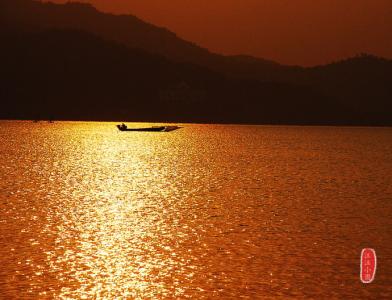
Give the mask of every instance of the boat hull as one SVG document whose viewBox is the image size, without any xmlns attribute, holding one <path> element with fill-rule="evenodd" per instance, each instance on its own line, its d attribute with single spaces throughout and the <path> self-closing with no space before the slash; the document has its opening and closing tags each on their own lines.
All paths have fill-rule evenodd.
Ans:
<svg viewBox="0 0 392 300">
<path fill-rule="evenodd" d="M 117 127 L 120 131 L 129 132 L 167 132 L 175 130 L 180 128 L 181 127 L 175 126 L 159 126 L 144 128 L 125 128 L 120 125 L 117 125 Z"/>
</svg>

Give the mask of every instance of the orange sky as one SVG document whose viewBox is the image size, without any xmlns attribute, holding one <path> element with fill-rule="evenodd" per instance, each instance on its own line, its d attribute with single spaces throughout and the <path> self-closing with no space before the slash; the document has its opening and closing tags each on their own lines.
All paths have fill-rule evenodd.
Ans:
<svg viewBox="0 0 392 300">
<path fill-rule="evenodd" d="M 117 13 L 129 13 L 151 23 L 168 28 L 184 39 L 192 41 L 215 52 L 227 54 L 249 54 L 287 64 L 314 65 L 323 63 L 365 52 L 392 58 L 392 0 L 77 0 L 81 2 L 89 2 L 101 10 Z M 67 2 L 63 0 L 51 0 L 58 3 Z"/>
</svg>

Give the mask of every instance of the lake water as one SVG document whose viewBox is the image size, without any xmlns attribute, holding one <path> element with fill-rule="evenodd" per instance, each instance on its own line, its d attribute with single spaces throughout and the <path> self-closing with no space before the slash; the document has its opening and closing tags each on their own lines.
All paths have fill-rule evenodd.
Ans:
<svg viewBox="0 0 392 300">
<path fill-rule="evenodd" d="M 152 299 L 156 298 L 237 299 L 241 297 L 253 299 L 353 298 L 386 299 L 392 297 L 392 128 L 293 127 L 275 126 L 202 125 L 186 125 L 181 129 L 167 133 L 118 132 L 113 123 L 75 122 L 40 123 L 0 121 L 0 299 Z M 361 248 L 374 248 L 377 253 L 378 266 L 375 280 L 369 284 L 362 284 L 359 277 Z M 147 124 L 128 124 L 134 126 Z"/>
</svg>

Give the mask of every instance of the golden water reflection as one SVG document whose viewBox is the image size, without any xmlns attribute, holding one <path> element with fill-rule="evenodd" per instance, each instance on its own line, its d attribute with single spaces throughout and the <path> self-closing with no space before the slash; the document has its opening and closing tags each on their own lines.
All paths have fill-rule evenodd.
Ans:
<svg viewBox="0 0 392 300">
<path fill-rule="evenodd" d="M 48 254 L 48 261 L 51 269 L 62 269 L 68 272 L 59 275 L 64 282 L 75 282 L 72 286 L 62 288 L 58 296 L 75 298 L 95 296 L 113 298 L 123 297 L 128 298 L 166 296 L 174 296 L 182 294 L 181 283 L 172 280 L 173 273 L 187 274 L 185 278 L 191 278 L 194 266 L 188 264 L 186 257 L 177 258 L 176 249 L 181 246 L 181 242 L 189 238 L 186 228 L 181 228 L 181 216 L 173 209 L 178 206 L 181 200 L 180 196 L 188 188 L 173 176 L 175 161 L 168 165 L 170 158 L 162 160 L 169 152 L 162 148 L 161 143 L 167 143 L 167 137 L 148 134 L 128 136 L 121 133 L 111 140 L 107 136 L 97 135 L 93 141 L 79 141 L 78 153 L 83 153 L 83 163 L 79 165 L 64 166 L 73 174 L 69 174 L 70 181 L 65 186 L 62 176 L 55 178 L 62 187 L 64 196 L 59 213 L 61 221 L 57 228 L 58 235 L 55 241 L 56 247 L 54 252 Z M 64 159 L 69 165 L 72 158 L 68 157 Z M 70 247 L 66 244 L 70 241 L 76 242 Z M 66 195 L 72 195 L 68 200 Z"/>
<path fill-rule="evenodd" d="M 326 295 L 330 297 L 366 297 L 370 295 L 383 298 L 392 292 L 389 282 L 391 268 L 385 265 L 372 286 L 363 287 L 358 280 L 358 254 L 363 246 L 376 248 L 381 259 L 391 255 L 390 238 L 392 205 L 386 200 L 391 198 L 392 147 L 390 129 L 188 125 L 178 131 L 167 133 L 121 133 L 110 123 L 59 122 L 54 124 L 18 122 L 2 122 L 0 128 L 1 155 L 0 193 L 0 263 L 4 266 L 0 272 L 0 298 L 120 299 L 173 298 L 302 298 Z"/>
</svg>

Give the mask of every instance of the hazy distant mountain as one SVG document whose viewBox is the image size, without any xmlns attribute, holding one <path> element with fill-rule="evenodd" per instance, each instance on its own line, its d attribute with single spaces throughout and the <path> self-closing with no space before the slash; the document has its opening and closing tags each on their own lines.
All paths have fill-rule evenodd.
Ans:
<svg viewBox="0 0 392 300">
<path fill-rule="evenodd" d="M 176 34 L 166 29 L 149 24 L 131 15 L 116 15 L 100 12 L 90 5 L 82 3 L 68 3 L 63 5 L 29 0 L 0 0 L 2 18 L 4 23 L 13 28 L 17 27 L 25 30 L 34 31 L 46 29 L 74 29 L 93 33 L 105 39 L 115 41 L 132 48 L 140 48 L 152 53 L 160 54 L 174 61 L 196 63 L 216 70 L 236 73 L 245 71 L 241 66 L 247 66 L 251 68 L 256 62 L 258 69 L 263 65 L 270 76 L 274 76 L 271 71 L 288 68 L 266 60 L 244 56 L 234 56 L 234 57 L 218 55 L 176 36 Z"/>
<path fill-rule="evenodd" d="M 119 16 L 101 13 L 91 6 L 83 4 L 58 5 L 27 0 L 0 0 L 0 37 L 3 45 L 0 49 L 0 95 L 2 103 L 1 118 L 30 118 L 49 117 L 67 119 L 171 120 L 178 121 L 313 124 L 359 124 L 392 125 L 392 61 L 369 56 L 361 56 L 321 67 L 309 68 L 283 66 L 273 62 L 247 56 L 221 56 L 180 39 L 170 32 L 146 23 L 132 16 Z"/>
</svg>

